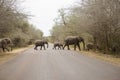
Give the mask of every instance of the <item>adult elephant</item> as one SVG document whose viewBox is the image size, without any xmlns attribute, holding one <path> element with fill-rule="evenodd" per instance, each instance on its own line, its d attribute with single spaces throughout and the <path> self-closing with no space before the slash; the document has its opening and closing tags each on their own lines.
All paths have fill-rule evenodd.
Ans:
<svg viewBox="0 0 120 80">
<path fill-rule="evenodd" d="M 39 40 L 35 41 L 35 48 L 33 49 L 37 50 L 37 47 L 40 46 L 40 49 L 41 51 L 43 46 L 44 50 L 47 49 L 45 48 L 45 44 L 47 44 L 47 48 L 48 48 L 48 42 L 43 40 Z"/>
<path fill-rule="evenodd" d="M 13 44 L 10 38 L 4 38 L 0 39 L 0 49 L 1 47 L 4 53 L 6 51 L 4 50 L 10 51 L 11 50 L 12 51 Z M 8 49 L 11 48 L 10 50 Z"/>
<path fill-rule="evenodd" d="M 63 48 L 64 49 L 67 45 L 68 50 L 70 50 L 69 45 L 74 45 L 74 50 L 76 50 L 76 45 L 80 51 L 81 50 L 79 42 L 80 44 L 82 41 L 84 50 L 85 50 L 85 43 L 83 38 L 79 36 L 68 36 L 67 38 L 66 36 L 64 43 L 65 41 L 65 44 Z"/>
<path fill-rule="evenodd" d="M 53 49 L 57 49 L 55 48 L 58 47 L 58 49 L 63 49 L 63 44 L 59 42 L 54 42 Z"/>
</svg>

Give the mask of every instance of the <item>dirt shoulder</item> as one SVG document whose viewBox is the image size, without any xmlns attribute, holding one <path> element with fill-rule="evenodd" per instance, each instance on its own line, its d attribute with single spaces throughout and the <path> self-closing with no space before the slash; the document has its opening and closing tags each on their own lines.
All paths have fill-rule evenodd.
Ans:
<svg viewBox="0 0 120 80">
<path fill-rule="evenodd" d="M 95 52 L 91 51 L 87 52 L 89 51 L 82 51 L 81 50 L 82 54 L 87 55 L 87 56 L 92 57 L 106 61 L 112 63 L 112 64 L 120 66 L 120 57 L 115 56 L 113 55 L 107 54 L 103 54 L 99 52 Z"/>
<path fill-rule="evenodd" d="M 31 46 L 20 48 L 14 49 L 13 51 L 4 53 L 0 53 L 0 64 L 2 64 L 14 58 L 20 54 L 21 52 L 26 50 L 32 47 L 32 45 L 29 45 Z"/>
</svg>

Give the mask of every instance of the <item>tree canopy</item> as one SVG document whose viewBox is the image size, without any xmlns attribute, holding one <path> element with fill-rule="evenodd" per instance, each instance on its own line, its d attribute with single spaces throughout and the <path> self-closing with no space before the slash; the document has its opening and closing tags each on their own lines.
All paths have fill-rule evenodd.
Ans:
<svg viewBox="0 0 120 80">
<path fill-rule="evenodd" d="M 71 35 L 78 35 L 83 37 L 84 38 L 85 38 L 86 43 L 92 43 L 99 46 L 101 50 L 106 51 L 111 51 L 119 52 L 120 50 L 120 15 L 120 0 L 82 0 L 73 6 L 68 8 L 65 8 L 61 9 L 58 11 L 60 15 L 55 20 L 55 24 L 52 30 L 51 29 L 51 34 L 54 40 L 55 39 L 63 39 L 63 41 L 65 37 Z"/>
<path fill-rule="evenodd" d="M 22 10 L 20 6 L 21 4 L 20 0 L 0 0 L 0 38 L 8 37 L 12 39 L 16 47 L 17 46 L 19 47 L 24 46 L 27 44 L 28 44 L 29 41 L 33 39 L 41 39 L 43 36 L 43 32 L 41 30 L 37 29 L 31 24 L 28 21 L 28 17 L 30 16 L 26 16 L 29 14 L 27 14 Z"/>
</svg>

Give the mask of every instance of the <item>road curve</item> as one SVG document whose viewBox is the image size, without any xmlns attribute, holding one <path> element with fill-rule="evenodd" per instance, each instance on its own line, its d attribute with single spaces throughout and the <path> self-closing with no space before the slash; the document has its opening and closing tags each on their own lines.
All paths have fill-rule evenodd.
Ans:
<svg viewBox="0 0 120 80">
<path fill-rule="evenodd" d="M 88 57 L 84 55 L 80 54 L 77 52 L 70 50 L 72 51 L 64 50 L 52 50 L 52 45 L 46 50 L 37 50 L 37 51 L 32 48 L 25 51 L 15 58 L 8 62 L 4 64 L 0 65 L 0 80 L 120 80 L 120 67 L 111 64 L 97 59 Z"/>
</svg>

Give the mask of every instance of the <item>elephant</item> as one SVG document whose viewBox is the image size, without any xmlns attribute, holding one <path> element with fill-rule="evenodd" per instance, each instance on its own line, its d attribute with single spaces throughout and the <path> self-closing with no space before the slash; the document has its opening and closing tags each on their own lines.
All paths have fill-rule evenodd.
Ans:
<svg viewBox="0 0 120 80">
<path fill-rule="evenodd" d="M 48 46 L 48 41 L 43 40 L 44 44 L 45 44 L 47 45 L 47 49 L 49 45 Z"/>
<path fill-rule="evenodd" d="M 37 40 L 35 43 L 35 48 L 33 49 L 37 50 L 37 47 L 40 46 L 40 49 L 41 51 L 43 46 L 44 50 L 46 49 L 45 46 L 46 43 L 47 45 L 47 49 L 48 47 L 48 42 L 44 40 Z"/>
<path fill-rule="evenodd" d="M 89 50 L 94 48 L 94 45 L 89 43 L 89 44 L 86 45 L 88 52 Z"/>
<path fill-rule="evenodd" d="M 10 38 L 3 38 L 1 39 L 0 40 L 0 49 L 1 47 L 4 53 L 6 48 L 7 51 L 11 51 L 9 49 L 10 47 L 12 52 L 13 43 Z"/>
<path fill-rule="evenodd" d="M 79 36 L 69 36 L 65 38 L 64 43 L 65 43 L 63 47 L 63 50 L 67 45 L 68 50 L 70 50 L 69 45 L 74 45 L 74 50 L 76 50 L 76 46 L 78 46 L 79 50 L 81 50 L 79 42 L 80 44 L 82 41 L 84 50 L 85 50 L 85 43 L 83 38 Z"/>
<path fill-rule="evenodd" d="M 86 46 L 88 51 L 91 49 L 96 49 L 94 50 L 99 49 L 100 51 L 100 48 L 96 45 L 95 45 L 92 43 L 88 43 Z"/>
<path fill-rule="evenodd" d="M 57 49 L 55 48 L 58 47 L 58 49 L 63 49 L 63 44 L 59 42 L 55 42 L 53 48 L 53 49 Z"/>
</svg>

